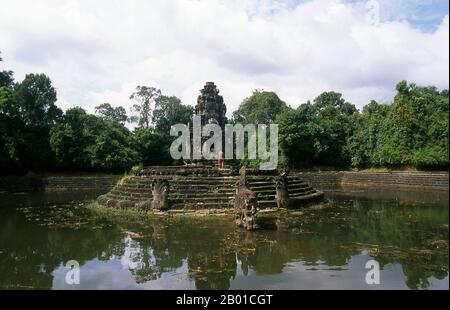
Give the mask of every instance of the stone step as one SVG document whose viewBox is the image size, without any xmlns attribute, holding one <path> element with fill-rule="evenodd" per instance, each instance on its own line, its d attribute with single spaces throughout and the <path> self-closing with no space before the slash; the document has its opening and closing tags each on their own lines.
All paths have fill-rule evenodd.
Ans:
<svg viewBox="0 0 450 310">
<path fill-rule="evenodd" d="M 236 180 L 239 178 L 236 176 L 176 176 L 178 177 L 173 177 L 168 179 L 175 180 L 182 180 L 186 179 L 197 180 L 207 180 L 211 181 L 226 180 Z"/>
<path fill-rule="evenodd" d="M 152 195 L 150 191 L 145 192 L 143 191 L 130 191 L 119 189 L 113 189 L 110 193 L 118 195 L 126 195 L 130 196 L 131 195 L 139 197 L 150 196 Z"/>
<path fill-rule="evenodd" d="M 235 206 L 229 205 L 227 204 L 229 203 L 214 203 L 208 202 L 206 203 L 176 203 L 171 205 L 172 210 L 173 209 L 191 209 L 195 210 L 202 209 L 224 209 L 228 208 L 231 209 Z"/>
<path fill-rule="evenodd" d="M 305 189 L 291 190 L 289 190 L 289 196 L 298 195 L 304 195 L 304 194 L 309 192 L 313 188 L 309 187 Z M 274 191 L 255 191 L 259 198 L 260 197 L 275 197 L 276 193 L 275 189 Z"/>
<path fill-rule="evenodd" d="M 317 192 L 317 191 L 313 189 L 311 190 L 310 190 L 306 192 L 302 193 L 299 193 L 289 194 L 290 199 L 291 198 L 300 197 L 307 196 L 313 194 Z"/>
<path fill-rule="evenodd" d="M 198 194 L 203 195 L 219 194 L 222 195 L 234 194 L 235 191 L 234 188 L 226 187 L 219 187 L 197 186 L 195 187 L 195 191 L 192 191 L 192 187 L 187 188 L 178 186 L 171 188 L 170 194 L 190 195 L 191 194 L 197 196 Z M 112 195 L 113 194 L 125 196 L 146 197 L 151 196 L 151 191 L 147 189 L 144 190 L 134 189 L 133 190 L 125 188 L 116 188 L 111 191 Z M 266 194 L 275 192 L 275 186 L 261 186 L 255 187 L 251 186 L 250 188 L 256 192 Z M 312 188 L 304 183 L 300 186 L 292 187 L 288 188 L 290 193 L 304 192 Z"/>
<path fill-rule="evenodd" d="M 216 181 L 210 180 L 194 180 L 187 178 L 186 179 L 178 180 L 167 180 L 169 181 L 169 185 L 180 184 L 197 184 L 201 185 L 202 184 L 206 185 L 217 184 L 225 184 L 227 185 L 234 184 L 238 181 L 233 179 L 227 180 L 214 180 Z M 151 187 L 151 182 L 147 183 L 143 183 L 136 182 L 132 183 L 124 184 L 121 186 L 132 187 L 136 187 L 140 188 Z"/>
<path fill-rule="evenodd" d="M 248 184 L 251 189 L 257 191 L 255 190 L 273 189 L 275 190 L 275 184 L 271 183 L 273 184 L 259 185 Z M 301 183 L 297 184 L 290 184 L 289 183 L 288 188 L 303 188 L 308 187 L 310 186 L 306 183 Z"/>
<path fill-rule="evenodd" d="M 275 199 L 275 194 L 269 195 L 271 194 L 267 195 L 258 195 L 257 193 L 258 203 L 261 199 L 261 201 L 269 200 L 273 200 L 274 202 L 276 198 Z"/>
<path fill-rule="evenodd" d="M 258 201 L 258 205 L 260 208 L 277 207 L 277 202 L 274 200 L 260 200 L 262 201 Z"/>
<path fill-rule="evenodd" d="M 197 188 L 193 191 L 194 190 L 183 190 L 171 188 L 170 190 L 170 194 L 175 194 L 173 193 L 182 194 L 193 195 L 197 195 L 197 193 L 201 195 L 217 195 L 234 194 L 236 190 L 229 188 Z"/>
<path fill-rule="evenodd" d="M 232 201 L 233 197 L 227 198 L 229 197 L 201 197 L 203 198 L 195 197 L 190 197 L 176 198 L 170 197 L 169 200 L 172 203 L 219 203 L 226 204 Z"/>
<path fill-rule="evenodd" d="M 253 191 L 258 194 L 274 194 L 276 192 L 275 188 L 269 189 L 264 189 L 262 190 L 258 189 L 256 190 L 252 188 Z"/>
<path fill-rule="evenodd" d="M 139 193 L 123 191 L 112 191 L 111 193 L 118 196 L 124 196 L 141 197 L 143 198 L 148 197 L 152 197 L 152 193 L 151 192 L 143 193 Z"/>
<path fill-rule="evenodd" d="M 200 187 L 205 188 L 221 187 L 224 188 L 234 188 L 235 184 L 236 183 L 199 183 L 189 182 L 189 180 L 185 180 L 187 181 L 182 183 L 181 182 L 177 182 L 169 183 L 170 187 L 170 188 L 174 188 L 193 189 Z M 151 191 L 151 186 L 134 186 L 126 185 L 124 186 L 118 186 L 114 188 L 117 189 L 121 189 L 129 191 Z"/>
<path fill-rule="evenodd" d="M 184 186 L 201 185 L 208 186 L 215 185 L 219 185 L 228 186 L 236 184 L 237 180 L 226 180 L 206 181 L 202 182 L 194 180 L 187 179 L 181 180 L 169 180 L 169 184 L 176 186 Z M 119 188 L 134 189 L 146 189 L 151 187 L 151 183 L 147 184 L 140 184 L 136 182 L 125 183 L 114 187 Z M 252 186 L 264 186 L 275 185 L 275 182 L 271 181 L 249 181 L 248 184 Z M 288 183 L 289 186 L 304 185 L 309 184 L 301 180 L 296 181 Z"/>
<path fill-rule="evenodd" d="M 170 182 L 175 182 L 179 181 L 184 182 L 188 180 L 194 182 L 208 183 L 227 182 L 231 183 L 235 182 L 239 179 L 233 176 L 213 177 L 200 177 L 202 176 L 196 177 L 191 176 L 181 177 L 172 177 L 164 177 Z M 126 180 L 121 183 L 123 185 L 129 185 L 129 184 L 145 186 L 149 185 L 153 182 L 153 178 L 149 177 L 143 178 L 138 177 L 134 177 L 134 178 Z"/>
<path fill-rule="evenodd" d="M 257 186 L 271 185 L 275 185 L 275 181 L 271 180 L 273 181 L 248 181 L 249 186 L 250 185 Z M 307 184 L 307 183 L 304 182 L 299 180 L 300 181 L 297 181 L 289 182 L 288 185 Z"/>
<path fill-rule="evenodd" d="M 236 183 L 237 182 L 223 183 L 219 182 L 213 183 L 202 183 L 192 182 L 189 180 L 187 180 L 183 182 L 175 182 L 169 183 L 169 186 L 172 187 L 180 187 L 193 188 L 194 186 L 213 187 L 234 187 Z"/>
<path fill-rule="evenodd" d="M 232 190 L 229 188 L 218 188 L 220 189 L 214 188 L 196 188 L 195 191 L 186 191 L 174 188 L 170 188 L 170 194 L 176 193 L 181 194 L 189 194 L 187 195 L 199 193 L 202 194 L 220 194 L 218 195 L 230 194 L 230 193 L 234 194 L 234 189 Z"/>
<path fill-rule="evenodd" d="M 192 175 L 185 176 L 173 174 L 168 174 L 160 177 L 168 179 L 170 187 L 169 200 L 172 208 L 194 209 L 217 208 L 229 208 L 234 206 L 233 202 L 235 194 L 236 184 L 240 177 L 233 175 L 225 175 L 231 173 L 231 169 L 228 167 L 218 175 L 213 174 L 205 176 L 199 175 L 195 175 L 196 171 L 202 174 L 202 170 L 186 168 L 187 171 L 192 171 Z M 135 176 L 136 177 L 127 178 L 115 186 L 105 197 L 108 199 L 136 202 L 152 199 L 151 186 L 154 176 L 149 177 Z M 268 175 L 248 175 L 248 183 L 250 188 L 257 193 L 259 206 L 262 208 L 277 206 L 276 200 L 275 175 L 266 174 Z M 295 176 L 288 176 L 289 197 L 308 200 L 310 198 L 312 199 L 320 194 L 308 185 L 301 177 Z M 174 172 L 177 168 L 173 168 Z"/>
<path fill-rule="evenodd" d="M 301 188 L 297 188 L 291 189 L 290 187 L 289 191 L 288 189 L 289 195 L 299 193 L 304 193 L 309 191 L 312 190 L 312 187 L 308 186 L 308 187 Z"/>
<path fill-rule="evenodd" d="M 173 187 L 170 188 L 170 193 L 193 193 L 197 192 L 206 193 L 218 193 L 218 194 L 234 192 L 234 187 L 205 187 L 197 186 L 193 188 Z M 144 190 L 134 189 L 133 190 L 121 188 L 114 188 L 110 193 L 120 194 L 124 194 L 147 195 L 151 195 L 151 191 L 147 189 Z"/>
<path fill-rule="evenodd" d="M 198 193 L 194 192 L 190 193 L 172 193 L 172 191 L 169 195 L 169 197 L 178 197 L 195 198 L 212 197 L 216 197 L 220 198 L 225 197 L 234 197 L 235 192 L 220 193 L 202 192 Z"/>
<path fill-rule="evenodd" d="M 296 197 L 290 197 L 292 198 L 290 202 L 291 206 L 291 208 L 296 208 L 304 206 L 315 201 L 317 201 L 323 199 L 323 192 L 317 191 L 315 191 L 311 193 L 310 194 Z"/>
<path fill-rule="evenodd" d="M 129 201 L 135 203 L 140 201 L 144 201 L 142 199 L 130 198 L 131 197 L 125 198 L 121 197 L 112 195 L 106 195 L 107 199 L 113 199 L 119 201 Z"/>
<path fill-rule="evenodd" d="M 224 193 L 235 192 L 234 188 L 230 187 L 217 188 L 215 187 L 196 187 L 192 188 L 170 188 L 170 193 L 191 193 L 195 192 L 208 193 L 217 193 L 219 194 Z"/>
<path fill-rule="evenodd" d="M 235 187 L 235 183 L 226 184 L 222 183 L 211 183 L 207 184 L 203 183 L 197 183 L 186 181 L 186 183 L 172 183 L 169 185 L 171 189 L 172 188 L 180 188 L 193 189 L 199 187 L 206 187 L 210 188 L 215 187 L 222 187 L 233 188 Z"/>
</svg>

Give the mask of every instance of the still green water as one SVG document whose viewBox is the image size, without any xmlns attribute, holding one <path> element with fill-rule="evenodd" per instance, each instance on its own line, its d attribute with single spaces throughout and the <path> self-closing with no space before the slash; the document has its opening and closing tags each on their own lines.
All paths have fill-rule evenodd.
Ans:
<svg viewBox="0 0 450 310">
<path fill-rule="evenodd" d="M 248 232 L 235 228 L 231 219 L 222 217 L 190 219 L 171 218 L 155 220 L 109 220 L 83 207 L 83 202 L 95 197 L 99 193 L 83 192 L 63 194 L 0 194 L 0 288 L 5 289 L 449 289 L 448 225 L 449 221 L 448 193 L 378 192 L 346 191 L 327 192 L 329 202 L 324 205 L 303 209 L 276 221 L 277 229 Z M 374 259 L 381 265 L 380 284 L 367 285 L 366 280 L 366 261 Z M 80 285 L 65 284 L 67 269 L 65 265 L 71 259 L 80 263 Z"/>
</svg>

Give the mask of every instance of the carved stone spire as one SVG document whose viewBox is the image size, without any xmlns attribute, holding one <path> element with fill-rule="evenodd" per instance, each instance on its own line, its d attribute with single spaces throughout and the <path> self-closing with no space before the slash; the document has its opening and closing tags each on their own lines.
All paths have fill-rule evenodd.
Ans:
<svg viewBox="0 0 450 310">
<path fill-rule="evenodd" d="M 223 129 L 226 122 L 226 107 L 223 101 L 223 97 L 219 94 L 219 90 L 213 82 L 206 82 L 204 88 L 200 90 L 200 94 L 197 100 L 197 104 L 195 107 L 195 114 L 201 117 L 202 121 L 202 125 L 209 123 L 216 123 Z"/>
</svg>

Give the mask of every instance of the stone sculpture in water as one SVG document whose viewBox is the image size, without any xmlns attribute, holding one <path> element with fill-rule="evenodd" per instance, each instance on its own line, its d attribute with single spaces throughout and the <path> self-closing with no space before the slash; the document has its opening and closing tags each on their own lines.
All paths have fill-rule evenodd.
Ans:
<svg viewBox="0 0 450 310">
<path fill-rule="evenodd" d="M 258 205 L 256 193 L 248 188 L 246 180 L 245 166 L 240 169 L 240 175 L 239 180 L 236 185 L 235 202 L 235 219 L 238 226 L 243 227 L 248 230 L 253 230 L 257 228 L 256 219 L 257 207 Z"/>
<path fill-rule="evenodd" d="M 166 179 L 157 178 L 152 181 L 152 195 L 153 199 L 152 206 L 153 209 L 162 210 L 168 210 L 169 208 L 169 203 L 168 199 L 169 195 L 169 183 L 167 179 Z"/>
</svg>

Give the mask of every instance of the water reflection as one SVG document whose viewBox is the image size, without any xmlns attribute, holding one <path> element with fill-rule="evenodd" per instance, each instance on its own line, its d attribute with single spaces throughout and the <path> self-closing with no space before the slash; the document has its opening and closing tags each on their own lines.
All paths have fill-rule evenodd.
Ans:
<svg viewBox="0 0 450 310">
<path fill-rule="evenodd" d="M 5 203 L 0 210 L 0 288 L 54 288 L 67 289 L 88 288 L 194 288 L 198 289 L 261 288 L 364 288 L 408 288 L 413 289 L 448 288 L 448 207 L 444 205 L 407 205 L 396 201 L 351 197 L 331 196 L 329 204 L 299 211 L 277 220 L 278 229 L 253 232 L 237 230 L 231 220 L 221 218 L 203 219 L 185 219 L 173 218 L 155 221 L 111 222 L 76 204 L 61 204 L 61 200 L 20 198 L 5 195 L 0 197 Z M 365 262 L 371 258 L 378 260 L 382 269 L 382 284 L 376 287 L 365 285 Z M 81 285 L 69 286 L 63 282 L 67 270 L 63 265 L 70 259 L 76 259 L 81 265 Z"/>
</svg>

